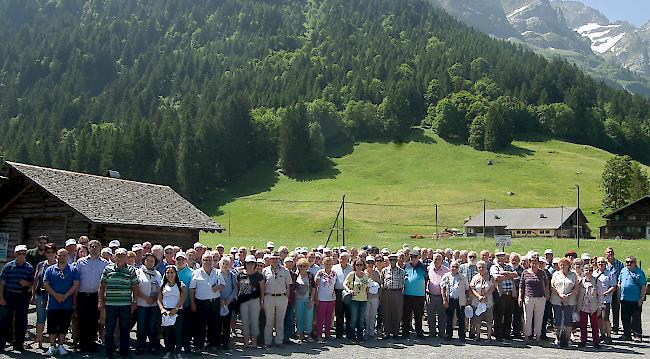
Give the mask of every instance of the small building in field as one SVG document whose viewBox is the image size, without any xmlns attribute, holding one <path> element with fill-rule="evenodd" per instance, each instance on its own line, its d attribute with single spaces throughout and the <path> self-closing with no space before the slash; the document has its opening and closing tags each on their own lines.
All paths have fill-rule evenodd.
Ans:
<svg viewBox="0 0 650 359">
<path fill-rule="evenodd" d="M 162 244 L 171 244 L 186 248 L 198 240 L 200 231 L 221 232 L 225 229 L 185 199 L 168 186 L 139 182 L 4 161 L 0 164 L 0 242 L 10 251 L 16 244 L 24 244 L 33 248 L 39 235 L 47 235 L 54 244 L 62 245 L 67 238 L 77 238 L 82 235 L 99 240 L 105 245 L 113 239 L 118 239 L 123 247 L 130 248 L 132 244 L 146 241 Z"/>
<path fill-rule="evenodd" d="M 480 213 L 470 218 L 464 225 L 464 230 L 467 236 L 482 236 L 509 235 L 513 237 L 575 237 L 577 229 L 582 238 L 591 238 L 591 230 L 587 225 L 588 221 L 581 210 L 574 207 L 558 207 L 556 208 L 528 208 L 498 209 L 488 210 Z M 485 224 L 485 233 L 482 232 Z"/>
<path fill-rule="evenodd" d="M 600 238 L 613 239 L 617 238 L 624 239 L 650 239 L 650 195 L 647 195 L 629 204 L 615 210 L 603 216 L 606 221 L 605 225 L 600 227 Z"/>
</svg>

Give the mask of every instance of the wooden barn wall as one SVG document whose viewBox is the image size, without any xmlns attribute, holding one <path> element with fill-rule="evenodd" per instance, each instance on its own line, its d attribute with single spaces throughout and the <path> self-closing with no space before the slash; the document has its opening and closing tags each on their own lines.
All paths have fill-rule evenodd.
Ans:
<svg viewBox="0 0 650 359">
<path fill-rule="evenodd" d="M 90 226 L 86 220 L 61 201 L 45 192 L 33 187 L 26 191 L 5 210 L 0 215 L 0 232 L 9 233 L 8 251 L 10 255 L 15 245 L 20 244 L 27 244 L 30 248 L 35 246 L 37 237 L 44 234 L 49 236 L 51 241 L 60 246 L 68 238 L 77 238 L 83 234 L 88 234 Z"/>
<path fill-rule="evenodd" d="M 109 225 L 98 226 L 96 236 L 100 241 L 106 245 L 112 240 L 116 239 L 120 241 L 121 246 L 130 250 L 131 246 L 136 243 L 142 243 L 149 240 L 152 244 L 171 245 L 176 245 L 184 249 L 191 247 L 198 240 L 199 236 L 198 230 L 184 229 L 173 229 L 158 227 L 143 227 L 131 226 Z"/>
</svg>

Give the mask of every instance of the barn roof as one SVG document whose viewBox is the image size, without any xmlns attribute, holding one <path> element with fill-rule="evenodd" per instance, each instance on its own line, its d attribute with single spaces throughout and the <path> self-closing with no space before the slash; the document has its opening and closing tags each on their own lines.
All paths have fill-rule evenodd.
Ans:
<svg viewBox="0 0 650 359">
<path fill-rule="evenodd" d="M 556 208 L 523 208 L 486 210 L 485 223 L 486 227 L 505 227 L 505 229 L 559 229 L 565 221 L 575 215 L 576 207 L 558 207 Z M 479 213 L 463 225 L 466 227 L 483 227 L 483 212 Z"/>
<path fill-rule="evenodd" d="M 221 231 L 225 229 L 185 199 L 168 186 L 133 181 L 74 172 L 6 161 L 6 163 L 33 183 L 71 207 L 80 214 L 93 223 L 104 224 L 134 225 L 196 229 L 206 231 Z"/>
<path fill-rule="evenodd" d="M 604 215 L 602 216 L 605 218 L 610 219 L 616 214 L 622 211 L 639 203 L 650 200 L 650 195 L 646 195 L 630 203 L 619 208 L 615 209 L 611 212 Z"/>
</svg>

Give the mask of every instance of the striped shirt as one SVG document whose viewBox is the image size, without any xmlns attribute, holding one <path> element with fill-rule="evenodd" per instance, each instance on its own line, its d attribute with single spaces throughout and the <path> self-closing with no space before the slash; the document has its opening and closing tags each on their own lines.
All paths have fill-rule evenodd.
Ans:
<svg viewBox="0 0 650 359">
<path fill-rule="evenodd" d="M 120 268 L 114 263 L 107 265 L 103 272 L 101 281 L 105 284 L 105 305 L 110 306 L 122 306 L 131 305 L 132 299 L 132 286 L 139 283 L 134 267 L 127 265 L 124 267 Z"/>
<path fill-rule="evenodd" d="M 32 287 L 22 287 L 19 282 L 21 279 L 31 283 L 34 279 L 35 273 L 33 266 L 26 262 L 22 265 L 17 265 L 15 259 L 5 264 L 0 274 L 0 279 L 4 284 L 5 291 L 17 293 L 20 292 L 26 292 Z"/>
</svg>

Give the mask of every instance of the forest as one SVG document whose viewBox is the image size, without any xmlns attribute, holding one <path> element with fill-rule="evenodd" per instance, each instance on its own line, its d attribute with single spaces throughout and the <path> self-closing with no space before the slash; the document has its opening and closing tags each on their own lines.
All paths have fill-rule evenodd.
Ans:
<svg viewBox="0 0 650 359">
<path fill-rule="evenodd" d="M 204 199 L 216 189 L 238 180 L 250 167 L 264 161 L 274 161 L 287 175 L 298 176 L 327 167 L 330 150 L 361 141 L 408 141 L 414 126 L 430 128 L 447 141 L 468 144 L 479 150 L 499 151 L 508 147 L 514 138 L 548 137 L 589 144 L 646 162 L 650 159 L 650 100 L 593 80 L 575 66 L 559 59 L 545 59 L 519 46 L 483 34 L 460 23 L 425 0 L 180 0 L 0 0 L 0 59 L 0 151 L 6 159 L 99 174 L 109 169 L 119 170 L 125 178 L 170 185 L 195 201 Z"/>
</svg>

